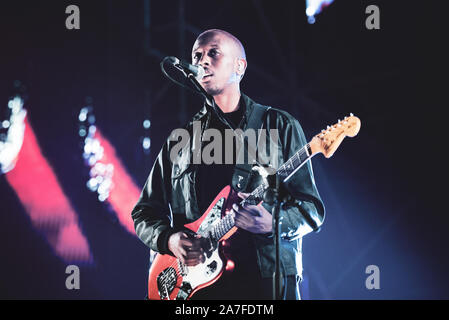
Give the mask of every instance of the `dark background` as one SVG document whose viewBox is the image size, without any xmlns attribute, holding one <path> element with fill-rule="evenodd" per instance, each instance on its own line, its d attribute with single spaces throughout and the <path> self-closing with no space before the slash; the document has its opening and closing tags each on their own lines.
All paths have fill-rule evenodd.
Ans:
<svg viewBox="0 0 449 320">
<path fill-rule="evenodd" d="M 85 185 L 88 178 L 78 135 L 78 113 L 90 96 L 97 120 L 97 125 L 113 145 L 137 185 L 142 188 L 157 153 L 171 130 L 179 127 L 201 107 L 200 98 L 182 90 L 161 75 L 159 64 L 164 56 L 171 55 L 189 59 L 192 44 L 199 33 L 210 28 L 221 28 L 235 35 L 246 47 L 248 66 L 241 90 L 258 102 L 284 109 L 300 120 L 308 140 L 324 127 L 352 112 L 362 120 L 359 136 L 346 140 L 330 160 L 318 155 L 312 160 L 317 186 L 328 210 L 322 231 L 304 238 L 304 298 L 309 299 L 449 299 L 449 268 L 446 209 L 440 204 L 445 196 L 444 136 L 443 117 L 445 81 L 439 81 L 443 54 L 439 47 L 447 37 L 443 8 L 436 6 L 437 2 L 381 1 L 336 1 L 317 16 L 315 24 L 307 24 L 304 1 L 96 1 L 17 1 L 0 4 L 0 104 L 3 111 L 14 90 L 13 82 L 18 79 L 27 90 L 25 106 L 43 152 L 53 167 L 67 196 L 76 209 L 96 263 L 81 267 L 81 289 L 70 291 L 65 288 L 65 262 L 54 255 L 44 238 L 35 231 L 18 198 L 4 178 L 0 176 L 0 297 L 8 299 L 141 299 L 145 296 L 149 250 L 134 236 L 124 230 Z M 79 5 L 81 15 L 81 30 L 67 30 L 65 8 L 71 4 Z M 381 30 L 367 30 L 365 8 L 370 4 L 379 5 L 381 17 Z M 365 268 L 372 263 L 380 268 L 380 290 L 367 290 Z M 151 119 L 151 154 L 145 154 L 141 148 L 142 120 Z"/>
</svg>

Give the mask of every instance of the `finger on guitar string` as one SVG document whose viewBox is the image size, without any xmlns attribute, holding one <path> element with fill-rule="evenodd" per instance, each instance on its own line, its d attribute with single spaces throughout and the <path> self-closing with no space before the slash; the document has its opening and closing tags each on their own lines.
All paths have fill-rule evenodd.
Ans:
<svg viewBox="0 0 449 320">
<path fill-rule="evenodd" d="M 190 266 L 192 266 L 200 263 L 204 259 L 200 256 L 204 255 L 204 251 L 201 245 L 201 237 L 195 234 L 189 235 L 189 231 L 185 232 L 181 231 L 171 235 L 168 241 L 169 249 L 173 254 L 180 262 Z"/>
<path fill-rule="evenodd" d="M 184 252 L 180 258 L 180 261 L 188 266 L 193 266 L 203 262 L 203 258 L 205 255 L 203 249 L 200 247 L 186 247 Z"/>
<path fill-rule="evenodd" d="M 186 255 L 190 253 L 203 253 L 204 249 L 203 251 L 202 245 L 200 241 L 189 241 L 187 242 L 182 242 L 181 244 L 182 248 L 185 252 L 184 255 Z"/>
<path fill-rule="evenodd" d="M 238 214 L 247 213 L 253 216 L 259 217 L 260 215 L 261 217 L 260 208 L 261 207 L 254 205 L 250 205 L 242 206 L 237 204 L 233 204 L 232 209 Z"/>
<path fill-rule="evenodd" d="M 250 195 L 250 193 L 237 192 L 239 193 L 237 193 L 238 197 L 239 197 L 243 199 L 245 199 L 249 197 Z"/>
<path fill-rule="evenodd" d="M 247 206 L 249 207 L 234 206 L 232 209 L 235 214 L 235 226 L 236 226 L 252 233 L 266 233 L 271 231 L 272 227 L 272 221 L 271 214 L 267 211 L 263 207 L 258 205 L 259 206 Z"/>
</svg>

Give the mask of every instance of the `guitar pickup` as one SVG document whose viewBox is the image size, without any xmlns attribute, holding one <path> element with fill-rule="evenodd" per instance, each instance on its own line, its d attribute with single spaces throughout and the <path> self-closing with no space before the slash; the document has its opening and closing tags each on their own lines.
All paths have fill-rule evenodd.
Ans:
<svg viewBox="0 0 449 320">
<path fill-rule="evenodd" d="M 216 247 L 210 237 L 204 237 L 202 238 L 201 239 L 201 246 L 205 253 L 207 257 L 209 259 Z"/>
<path fill-rule="evenodd" d="M 209 264 L 207 265 L 206 274 L 207 275 L 209 275 L 213 273 L 217 270 L 217 263 L 215 260 L 213 261 Z"/>
</svg>

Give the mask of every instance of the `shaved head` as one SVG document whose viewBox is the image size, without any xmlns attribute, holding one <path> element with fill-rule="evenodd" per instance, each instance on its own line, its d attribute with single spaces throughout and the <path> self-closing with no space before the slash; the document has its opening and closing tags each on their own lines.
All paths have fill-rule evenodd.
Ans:
<svg viewBox="0 0 449 320">
<path fill-rule="evenodd" d="M 233 35 L 226 31 L 219 29 L 211 29 L 205 31 L 198 36 L 196 42 L 200 43 L 209 42 L 218 34 L 223 36 L 228 40 L 229 40 L 233 47 L 236 58 L 241 58 L 246 60 L 246 55 L 245 50 L 241 42 Z"/>
<path fill-rule="evenodd" d="M 205 71 L 205 75 L 201 80 L 201 85 L 210 95 L 215 96 L 228 92 L 239 92 L 239 84 L 243 77 L 247 66 L 246 56 L 244 48 L 240 41 L 234 36 L 228 32 L 218 29 L 211 29 L 201 33 L 197 38 L 192 49 L 192 65 L 201 65 Z"/>
</svg>

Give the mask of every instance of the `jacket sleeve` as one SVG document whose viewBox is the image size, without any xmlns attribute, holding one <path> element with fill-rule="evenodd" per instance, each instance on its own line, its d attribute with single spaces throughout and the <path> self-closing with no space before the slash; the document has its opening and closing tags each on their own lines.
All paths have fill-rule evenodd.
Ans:
<svg viewBox="0 0 449 320">
<path fill-rule="evenodd" d="M 280 213 L 280 220 L 281 226 L 280 231 L 282 239 L 287 240 L 294 240 L 303 236 L 313 231 L 317 231 L 323 222 L 325 214 L 325 209 L 315 183 L 314 178 L 311 161 L 310 160 L 294 174 L 284 186 L 294 199 L 293 203 L 286 208 L 281 208 Z M 286 116 L 284 120 L 283 130 L 280 130 L 280 138 L 283 150 L 283 155 L 285 162 L 307 143 L 302 129 L 298 121 L 290 116 Z M 271 212 L 272 207 L 264 203 L 264 207 Z"/>
<path fill-rule="evenodd" d="M 160 152 L 154 164 L 137 203 L 133 209 L 131 215 L 133 220 L 136 233 L 142 242 L 153 250 L 162 254 L 172 254 L 168 248 L 168 239 L 170 235 L 176 232 L 173 228 L 173 217 L 169 206 L 169 202 L 171 189 L 171 167 L 168 155 L 166 143 Z"/>
</svg>

